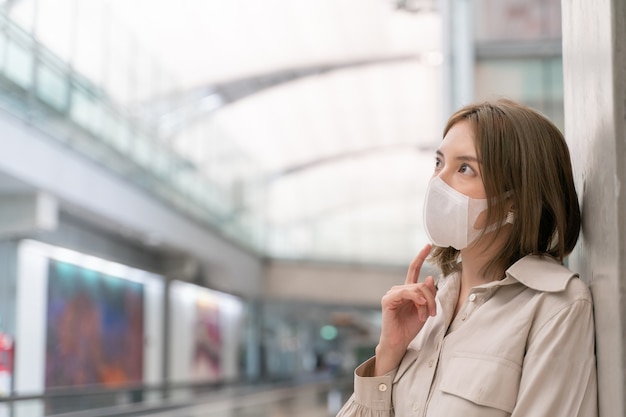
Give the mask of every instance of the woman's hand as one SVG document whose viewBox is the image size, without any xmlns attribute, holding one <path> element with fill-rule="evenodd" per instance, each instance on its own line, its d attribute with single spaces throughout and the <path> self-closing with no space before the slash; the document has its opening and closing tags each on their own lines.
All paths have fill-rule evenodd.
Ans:
<svg viewBox="0 0 626 417">
<path fill-rule="evenodd" d="M 423 264 L 431 249 L 431 244 L 424 247 L 410 265 L 404 285 L 393 286 L 382 299 L 382 321 L 380 341 L 376 349 L 376 358 L 375 375 L 380 376 L 397 367 L 409 344 L 421 330 L 428 317 L 436 315 L 436 306 L 435 297 L 437 292 L 432 275 L 428 277 L 423 283 L 418 283 L 419 273 Z"/>
</svg>

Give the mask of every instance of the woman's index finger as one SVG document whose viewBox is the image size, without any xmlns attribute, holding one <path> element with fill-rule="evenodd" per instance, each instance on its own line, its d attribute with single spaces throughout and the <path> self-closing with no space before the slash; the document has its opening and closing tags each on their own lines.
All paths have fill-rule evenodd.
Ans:
<svg viewBox="0 0 626 417">
<path fill-rule="evenodd" d="M 429 254 L 431 250 L 432 246 L 428 243 L 418 254 L 411 263 L 405 280 L 405 284 L 413 284 L 418 282 L 420 270 L 425 260 Z"/>
</svg>

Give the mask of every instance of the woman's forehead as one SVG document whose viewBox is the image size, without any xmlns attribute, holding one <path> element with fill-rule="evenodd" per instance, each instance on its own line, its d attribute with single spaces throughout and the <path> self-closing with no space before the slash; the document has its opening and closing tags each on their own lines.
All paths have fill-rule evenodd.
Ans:
<svg viewBox="0 0 626 417">
<path fill-rule="evenodd" d="M 449 130 L 440 144 L 437 152 L 446 156 L 446 154 L 462 154 L 466 156 L 470 156 L 477 157 L 476 152 L 473 129 L 468 121 L 461 121 L 454 124 Z"/>
</svg>

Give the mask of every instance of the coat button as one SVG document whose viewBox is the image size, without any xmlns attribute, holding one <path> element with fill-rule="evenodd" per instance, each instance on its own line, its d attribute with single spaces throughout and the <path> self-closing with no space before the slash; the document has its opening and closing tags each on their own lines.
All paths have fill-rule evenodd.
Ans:
<svg viewBox="0 0 626 417">
<path fill-rule="evenodd" d="M 386 384 L 382 383 L 380 384 L 379 384 L 378 388 L 380 392 L 385 392 L 387 389 L 388 388 Z"/>
</svg>

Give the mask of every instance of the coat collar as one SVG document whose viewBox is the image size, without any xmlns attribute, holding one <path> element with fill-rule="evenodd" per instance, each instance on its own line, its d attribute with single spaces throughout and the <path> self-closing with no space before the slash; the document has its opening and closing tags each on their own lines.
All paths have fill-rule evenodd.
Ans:
<svg viewBox="0 0 626 417">
<path fill-rule="evenodd" d="M 557 260 L 549 256 L 528 255 L 519 260 L 506 270 L 506 278 L 511 278 L 534 290 L 549 292 L 559 292 L 564 291 L 569 281 L 578 275 L 559 263 Z"/>
</svg>

